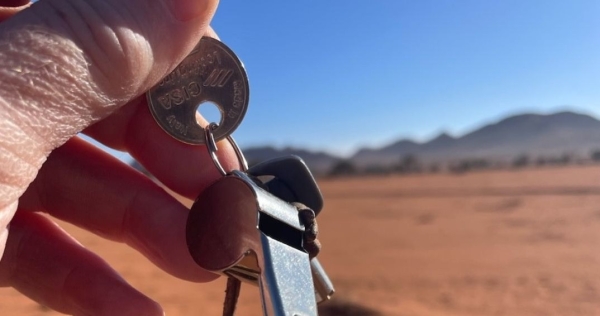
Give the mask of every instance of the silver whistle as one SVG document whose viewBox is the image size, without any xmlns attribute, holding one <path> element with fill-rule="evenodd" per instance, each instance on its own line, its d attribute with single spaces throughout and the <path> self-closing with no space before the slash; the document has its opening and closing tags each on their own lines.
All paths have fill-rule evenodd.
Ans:
<svg viewBox="0 0 600 316">
<path fill-rule="evenodd" d="M 311 260 L 302 247 L 304 227 L 300 221 L 296 208 L 290 204 L 269 193 L 243 172 L 235 171 L 220 179 L 202 193 L 192 206 L 187 223 L 187 241 L 189 250 L 197 264 L 207 270 L 234 277 L 244 282 L 259 285 L 264 314 L 272 316 L 289 315 L 308 316 L 317 315 L 315 288 L 313 281 L 315 270 L 311 270 Z M 318 261 L 313 260 L 312 264 L 317 270 L 317 275 L 323 272 Z"/>
</svg>

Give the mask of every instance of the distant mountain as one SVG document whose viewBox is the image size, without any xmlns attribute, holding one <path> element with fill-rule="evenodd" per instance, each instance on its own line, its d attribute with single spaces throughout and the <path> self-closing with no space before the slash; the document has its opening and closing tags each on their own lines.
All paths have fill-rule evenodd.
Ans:
<svg viewBox="0 0 600 316">
<path fill-rule="evenodd" d="M 325 174 L 331 169 L 334 164 L 338 162 L 341 158 L 322 152 L 316 152 L 289 147 L 281 149 L 277 149 L 269 146 L 264 146 L 262 147 L 256 147 L 244 149 L 243 152 L 250 166 L 254 164 L 274 158 L 289 155 L 295 155 L 301 157 L 309 167 L 314 174 Z"/>
<path fill-rule="evenodd" d="M 453 137 L 444 133 L 426 142 L 419 143 L 409 139 L 402 139 L 383 147 L 374 149 L 364 148 L 359 150 L 350 159 L 355 166 L 362 168 L 375 166 L 385 167 L 398 163 L 402 157 L 410 154 L 416 156 L 422 162 L 446 163 L 463 159 L 474 159 L 479 158 L 507 162 L 524 153 L 532 158 L 545 157 L 558 157 L 565 154 L 582 157 L 589 157 L 591 151 L 600 149 L 600 121 L 590 116 L 571 112 L 561 112 L 547 115 L 535 114 L 524 114 L 511 116 L 494 123 L 486 125 L 460 137 Z M 328 172 L 334 164 L 343 159 L 323 152 L 313 152 L 296 148 L 277 149 L 272 147 L 245 148 L 244 153 L 250 162 L 258 162 L 283 155 L 294 154 L 303 158 L 315 174 L 322 174 Z"/>
<path fill-rule="evenodd" d="M 442 134 L 428 142 L 418 143 L 408 140 L 402 140 L 378 149 L 364 149 L 359 151 L 352 157 L 352 161 L 359 167 L 363 167 L 371 165 L 389 165 L 399 161 L 400 157 L 409 154 L 413 154 L 425 161 L 445 162 L 458 159 L 471 158 L 482 158 L 498 160 L 509 160 L 519 155 L 526 154 L 534 157 L 543 156 L 556 156 L 564 154 L 578 155 L 587 157 L 592 149 L 600 149 L 600 121 L 590 116 L 569 112 L 561 112 L 549 115 L 531 114 L 525 114 L 508 117 L 498 122 L 484 126 L 461 137 L 454 138 L 446 134 Z"/>
</svg>

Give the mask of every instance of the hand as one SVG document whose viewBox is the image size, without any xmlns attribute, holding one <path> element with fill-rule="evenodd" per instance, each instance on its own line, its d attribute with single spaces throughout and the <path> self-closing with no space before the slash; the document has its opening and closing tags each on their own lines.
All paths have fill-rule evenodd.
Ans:
<svg viewBox="0 0 600 316">
<path fill-rule="evenodd" d="M 143 94 L 182 60 L 205 33 L 214 35 L 208 26 L 218 0 L 42 0 L 30 6 L 25 0 L 0 0 L 0 62 L 0 250 L 3 256 L 0 262 L 0 285 L 11 286 L 40 303 L 61 312 L 78 315 L 163 315 L 160 306 L 131 287 L 98 256 L 86 249 L 47 218 L 35 212 L 45 212 L 112 240 L 127 243 L 164 270 L 178 277 L 193 281 L 209 281 L 216 277 L 197 267 L 186 249 L 184 228 L 188 210 L 149 179 L 124 164 L 74 136 L 81 131 L 112 148 L 128 151 L 163 183 L 183 196 L 194 198 L 219 176 L 205 148 L 180 143 L 163 132 L 152 119 Z M 219 143 L 220 160 L 227 170 L 238 166 L 231 144 Z"/>
</svg>

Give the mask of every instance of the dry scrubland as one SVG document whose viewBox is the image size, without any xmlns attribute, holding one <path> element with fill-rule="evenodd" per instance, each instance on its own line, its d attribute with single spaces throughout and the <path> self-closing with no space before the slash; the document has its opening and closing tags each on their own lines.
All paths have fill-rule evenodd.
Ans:
<svg viewBox="0 0 600 316">
<path fill-rule="evenodd" d="M 375 311 L 385 315 L 600 315 L 600 167 L 570 167 L 564 168 L 474 173 L 463 175 L 426 175 L 420 176 L 325 180 L 320 181 L 326 200 L 326 207 L 319 220 L 324 248 L 321 259 L 337 287 L 336 303 L 324 308 L 327 315 L 376 315 Z M 224 284 L 223 279 L 209 284 L 194 284 L 177 280 L 156 269 L 142 257 L 124 246 L 105 241 L 66 224 L 68 230 L 90 248 L 101 254 L 134 285 L 151 297 L 162 303 L 168 315 L 220 315 Z M 0 289 L 0 315 L 56 315 L 10 289 Z M 257 290 L 247 286 L 242 289 L 239 315 L 260 315 Z M 362 311 L 355 304 L 366 307 Z"/>
</svg>

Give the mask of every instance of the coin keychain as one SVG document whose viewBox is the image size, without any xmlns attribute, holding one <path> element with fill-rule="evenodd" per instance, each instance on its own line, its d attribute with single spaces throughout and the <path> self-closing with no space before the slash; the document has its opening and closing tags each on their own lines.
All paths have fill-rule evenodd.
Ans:
<svg viewBox="0 0 600 316">
<path fill-rule="evenodd" d="M 203 127 L 198 124 L 195 113 L 200 105 L 205 102 L 215 103 L 221 114 L 221 120 L 213 131 L 215 141 L 221 140 L 232 134 L 239 125 L 245 115 L 249 101 L 249 88 L 248 79 L 242 63 L 230 49 L 218 40 L 208 37 L 203 37 L 189 55 L 168 75 L 162 81 L 147 92 L 147 97 L 151 113 L 156 121 L 164 131 L 180 141 L 191 144 L 204 144 L 206 138 Z"/>
</svg>

